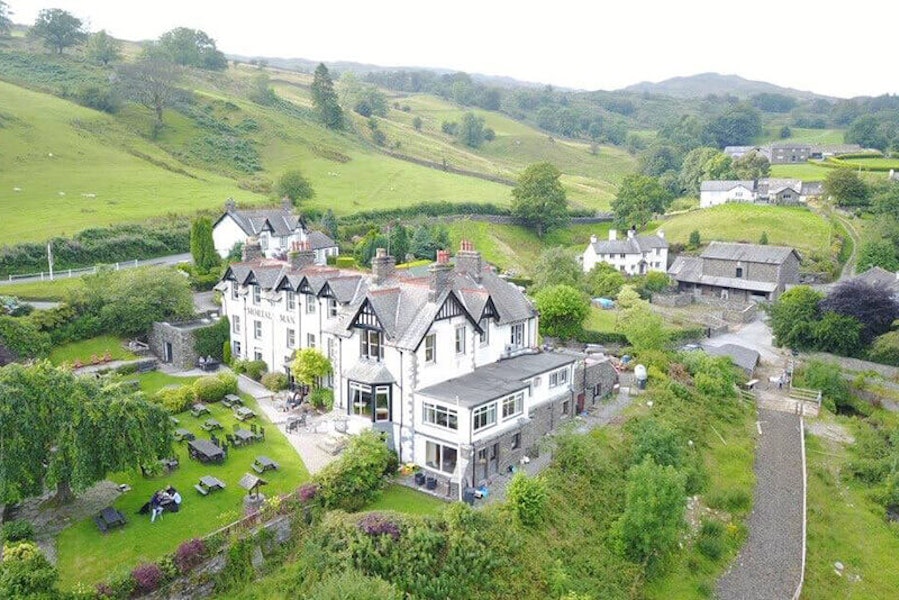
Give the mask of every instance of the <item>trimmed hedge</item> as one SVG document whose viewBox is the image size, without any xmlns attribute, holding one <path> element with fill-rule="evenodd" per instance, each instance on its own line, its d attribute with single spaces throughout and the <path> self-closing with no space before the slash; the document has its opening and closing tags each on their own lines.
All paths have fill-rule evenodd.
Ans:
<svg viewBox="0 0 899 600">
<path fill-rule="evenodd" d="M 37 358 L 47 357 L 51 349 L 51 339 L 49 334 L 41 331 L 26 317 L 18 317 L 0 316 L 0 346 L 4 347 L 18 359 Z"/>
<path fill-rule="evenodd" d="M 579 342 L 589 344 L 612 344 L 627 345 L 627 339 L 624 334 L 615 332 L 604 332 L 589 330 L 583 330 L 574 338 Z"/>
</svg>

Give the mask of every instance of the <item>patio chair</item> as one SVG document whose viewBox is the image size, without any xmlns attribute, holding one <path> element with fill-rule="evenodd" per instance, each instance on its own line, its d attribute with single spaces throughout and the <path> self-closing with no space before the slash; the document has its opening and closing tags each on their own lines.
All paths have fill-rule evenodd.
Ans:
<svg viewBox="0 0 899 600">
<path fill-rule="evenodd" d="M 250 431 L 255 434 L 257 433 L 257 428 L 255 424 L 251 423 L 249 427 L 250 427 Z"/>
<path fill-rule="evenodd" d="M 264 440 L 265 438 L 265 431 L 264 427 L 259 427 L 258 431 L 257 436 L 260 440 Z"/>
</svg>

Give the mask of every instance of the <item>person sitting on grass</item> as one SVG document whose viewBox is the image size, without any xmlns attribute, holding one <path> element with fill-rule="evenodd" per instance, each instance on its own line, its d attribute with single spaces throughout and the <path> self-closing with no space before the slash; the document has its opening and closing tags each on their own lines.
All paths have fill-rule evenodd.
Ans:
<svg viewBox="0 0 899 600">
<path fill-rule="evenodd" d="M 170 485 L 166 490 L 166 493 L 169 499 L 169 503 L 166 505 L 166 509 L 172 512 L 179 512 L 180 508 L 180 505 L 182 501 L 182 497 L 175 487 Z"/>
</svg>

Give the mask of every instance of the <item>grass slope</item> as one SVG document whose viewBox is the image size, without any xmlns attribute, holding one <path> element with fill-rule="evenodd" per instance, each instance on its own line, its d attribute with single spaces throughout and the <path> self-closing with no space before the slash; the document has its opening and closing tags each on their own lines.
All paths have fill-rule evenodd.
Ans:
<svg viewBox="0 0 899 600">
<path fill-rule="evenodd" d="M 832 227 L 830 223 L 818 215 L 805 208 L 798 208 L 732 203 L 686 213 L 666 220 L 660 225 L 669 241 L 687 244 L 691 231 L 699 230 L 703 245 L 713 240 L 721 241 L 758 243 L 762 232 L 767 232 L 769 244 L 795 247 L 800 252 L 818 252 L 829 256 L 831 243 Z"/>
<path fill-rule="evenodd" d="M 90 339 L 58 346 L 52 351 L 49 358 L 54 365 L 71 364 L 78 361 L 88 365 L 93 357 L 102 357 L 107 353 L 115 360 L 130 360 L 137 357 L 122 346 L 123 340 L 111 335 L 104 335 Z"/>
</svg>

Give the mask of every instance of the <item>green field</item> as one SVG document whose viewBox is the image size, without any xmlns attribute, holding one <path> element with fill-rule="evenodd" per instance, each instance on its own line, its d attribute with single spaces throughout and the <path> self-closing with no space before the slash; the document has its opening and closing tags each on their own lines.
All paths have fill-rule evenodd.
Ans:
<svg viewBox="0 0 899 600">
<path fill-rule="evenodd" d="M 402 512 L 407 514 L 428 515 L 439 513 L 448 503 L 419 491 L 397 484 L 390 484 L 384 490 L 378 500 L 366 507 L 366 510 L 377 511 L 393 511 Z"/>
<path fill-rule="evenodd" d="M 770 245 L 794 246 L 800 252 L 815 252 L 830 255 L 832 225 L 820 216 L 805 208 L 799 208 L 731 203 L 676 216 L 666 220 L 659 226 L 671 242 L 687 244 L 691 231 L 698 230 L 703 244 L 715 240 L 720 241 L 758 243 L 762 232 L 766 232 Z"/>
<path fill-rule="evenodd" d="M 891 169 L 899 170 L 899 159 L 893 158 L 875 158 L 850 158 L 840 159 L 844 162 L 859 166 L 862 170 L 875 169 L 878 171 L 887 171 Z"/>
<path fill-rule="evenodd" d="M 774 178 L 800 179 L 803 181 L 823 181 L 831 170 L 829 167 L 824 166 L 824 163 L 812 162 L 797 164 L 780 164 L 771 166 L 770 176 Z"/>
<path fill-rule="evenodd" d="M 228 458 L 222 465 L 207 465 L 188 459 L 186 444 L 175 443 L 175 450 L 181 466 L 169 475 L 147 478 L 136 472 L 114 474 L 108 478 L 115 482 L 128 484 L 132 487 L 112 504 L 126 515 L 128 524 L 103 536 L 90 518 L 76 522 L 62 532 L 58 539 L 59 570 L 62 588 L 70 589 L 80 582 L 91 584 L 109 577 L 110 573 L 130 570 L 140 562 L 157 560 L 165 553 L 173 552 L 181 542 L 209 533 L 242 517 L 244 490 L 237 485 L 238 481 L 250 468 L 256 456 L 266 455 L 280 464 L 280 470 L 267 472 L 265 478 L 270 484 L 264 489 L 267 495 L 292 491 L 309 478 L 308 472 L 294 449 L 277 427 L 267 420 L 251 397 L 242 395 L 246 404 L 257 411 L 256 424 L 265 428 L 266 437 L 263 442 L 230 449 Z M 162 520 L 151 524 L 148 516 L 135 514 L 155 491 L 169 485 L 176 487 L 184 498 L 181 511 L 177 513 L 165 513 Z M 204 475 L 213 475 L 226 483 L 225 490 L 202 497 L 192 487 Z M 186 412 L 178 415 L 180 426 L 196 434 L 198 438 L 208 439 L 210 435 L 200 428 L 207 417 L 196 418 Z M 211 405 L 212 416 L 221 422 L 226 432 L 231 432 L 237 421 L 230 410 L 220 405 Z M 170 383 L 184 383 L 192 380 L 153 373 L 140 377 L 147 380 L 148 391 Z"/>
<path fill-rule="evenodd" d="M 104 335 L 79 342 L 71 343 L 55 347 L 50 355 L 50 360 L 54 365 L 71 364 L 77 361 L 89 365 L 94 357 L 102 357 L 108 353 L 113 360 L 131 360 L 137 357 L 122 346 L 123 340 L 111 335 Z"/>
<path fill-rule="evenodd" d="M 844 144 L 844 130 L 838 129 L 816 129 L 791 127 L 791 136 L 784 140 L 778 139 L 777 142 L 791 143 L 795 142 L 800 143 L 831 145 Z M 778 129 L 775 133 L 780 133 Z"/>
<path fill-rule="evenodd" d="M 0 285 L 0 295 L 9 295 L 28 300 L 61 301 L 65 299 L 69 291 L 79 286 L 81 281 L 79 277 L 62 279 L 21 283 L 13 283 Z"/>
</svg>

